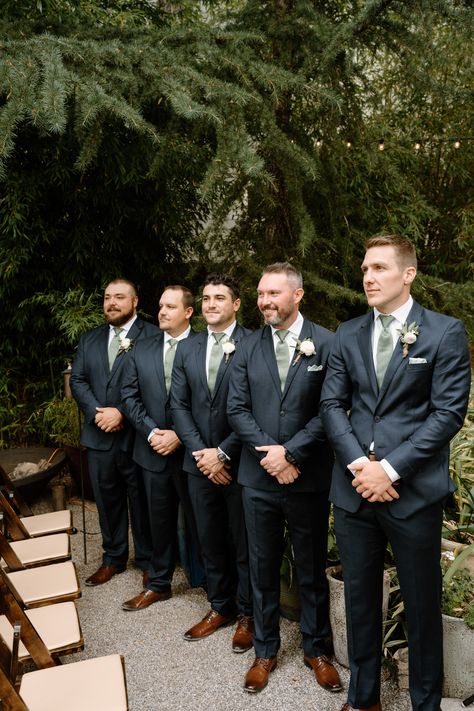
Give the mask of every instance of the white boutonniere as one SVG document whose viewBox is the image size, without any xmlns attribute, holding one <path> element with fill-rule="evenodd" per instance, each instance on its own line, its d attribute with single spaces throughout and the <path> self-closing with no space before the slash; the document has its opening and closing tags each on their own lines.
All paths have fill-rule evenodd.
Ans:
<svg viewBox="0 0 474 711">
<path fill-rule="evenodd" d="M 134 343 L 133 339 L 132 339 L 125 337 L 120 337 L 119 342 L 119 349 L 117 353 L 118 356 L 122 353 L 127 352 L 133 347 Z"/>
<path fill-rule="evenodd" d="M 406 322 L 401 328 L 397 330 L 400 335 L 399 336 L 400 341 L 403 345 L 403 358 L 407 357 L 409 348 L 409 346 L 415 343 L 419 334 L 419 328 L 415 321 L 410 324 L 408 326 Z"/>
<path fill-rule="evenodd" d="M 302 356 L 309 357 L 316 353 L 316 349 L 314 344 L 311 338 L 305 338 L 303 341 L 296 340 L 295 351 L 296 356 L 293 361 L 292 366 L 296 365 Z"/>
<path fill-rule="evenodd" d="M 225 356 L 225 363 L 226 361 L 226 364 L 230 357 L 235 351 L 236 347 L 235 342 L 232 338 L 228 338 L 222 342 L 222 349 Z"/>
</svg>

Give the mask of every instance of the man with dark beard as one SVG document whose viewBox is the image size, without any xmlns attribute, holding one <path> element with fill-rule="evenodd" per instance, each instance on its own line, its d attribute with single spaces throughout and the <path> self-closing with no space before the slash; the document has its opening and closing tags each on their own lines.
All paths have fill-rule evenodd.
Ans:
<svg viewBox="0 0 474 711">
<path fill-rule="evenodd" d="M 256 658 L 245 678 L 244 690 L 257 693 L 267 685 L 269 674 L 275 667 L 280 644 L 279 617 L 280 568 L 283 554 L 285 523 L 289 531 L 293 548 L 300 596 L 304 662 L 314 672 L 317 682 L 330 692 L 342 689 L 338 673 L 327 657 L 326 640 L 330 633 L 328 610 L 328 592 L 325 574 L 329 507 L 328 494 L 333 458 L 319 416 L 319 399 L 333 334 L 306 319 L 298 312 L 303 293 L 301 274 L 290 263 L 276 263 L 265 268 L 257 289 L 257 303 L 267 325 L 245 339 L 236 353 L 229 387 L 228 416 L 230 425 L 244 443 L 237 480 L 243 486 L 242 497 L 248 536 L 250 573 L 253 592 L 255 633 L 253 640 Z"/>
<path fill-rule="evenodd" d="M 97 571 L 86 580 L 86 585 L 95 586 L 108 582 L 114 575 L 125 570 L 128 558 L 128 506 L 130 511 L 136 565 L 146 573 L 151 554 L 151 544 L 146 505 L 138 474 L 138 467 L 132 459 L 134 433 L 121 411 L 121 390 L 127 355 L 137 340 L 155 335 L 159 332 L 157 327 L 142 320 L 136 314 L 138 299 L 135 285 L 126 279 L 118 278 L 108 284 L 105 291 L 103 306 L 107 323 L 85 333 L 80 340 L 71 375 L 71 387 L 74 397 L 84 414 L 84 423 L 81 435 L 81 444 L 87 448 L 89 471 L 99 516 L 104 551 L 102 564 Z"/>
</svg>

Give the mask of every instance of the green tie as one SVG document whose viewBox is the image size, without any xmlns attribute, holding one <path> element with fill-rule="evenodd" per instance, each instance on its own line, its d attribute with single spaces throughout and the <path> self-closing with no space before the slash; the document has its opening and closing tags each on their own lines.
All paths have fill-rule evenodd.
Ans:
<svg viewBox="0 0 474 711">
<path fill-rule="evenodd" d="M 383 327 L 378 340 L 376 358 L 376 375 L 379 388 L 381 388 L 386 371 L 393 352 L 393 340 L 392 335 L 389 329 L 390 324 L 394 321 L 394 316 L 380 315 L 378 316 Z"/>
<path fill-rule="evenodd" d="M 280 381 L 281 387 L 281 393 L 284 390 L 289 366 L 289 348 L 286 339 L 289 330 L 280 329 L 275 331 L 277 336 L 278 336 L 279 340 L 276 346 L 276 357 Z"/>
<path fill-rule="evenodd" d="M 174 359 L 175 354 L 176 350 L 177 339 L 170 338 L 168 341 L 168 348 L 165 355 L 164 362 L 164 369 L 166 391 L 168 395 L 171 385 L 171 378 Z"/>
<path fill-rule="evenodd" d="M 123 329 L 120 327 L 113 327 L 115 334 L 112 339 L 109 345 L 108 350 L 108 355 L 109 369 L 111 370 L 113 366 L 116 357 L 120 348 L 120 335 Z"/>
<path fill-rule="evenodd" d="M 212 346 L 209 360 L 208 375 L 208 386 L 210 394 L 213 395 L 217 376 L 217 374 L 223 353 L 222 346 L 219 344 L 226 334 L 223 332 L 212 332 L 215 341 Z"/>
</svg>

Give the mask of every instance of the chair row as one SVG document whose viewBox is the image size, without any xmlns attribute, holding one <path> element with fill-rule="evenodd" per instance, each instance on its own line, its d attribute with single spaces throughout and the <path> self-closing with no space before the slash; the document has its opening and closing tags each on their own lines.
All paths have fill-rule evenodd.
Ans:
<svg viewBox="0 0 474 711">
<path fill-rule="evenodd" d="M 84 641 L 76 606 L 74 602 L 81 594 L 77 573 L 71 558 L 69 534 L 73 529 L 70 510 L 34 516 L 24 503 L 18 503 L 16 490 L 9 486 L 0 491 L 0 643 L 0 697 L 4 711 L 81 711 L 127 711 L 128 707 L 123 659 L 119 654 L 61 665 L 60 657 L 84 649 Z M 24 661 L 32 661 L 37 670 L 21 674 Z"/>
</svg>

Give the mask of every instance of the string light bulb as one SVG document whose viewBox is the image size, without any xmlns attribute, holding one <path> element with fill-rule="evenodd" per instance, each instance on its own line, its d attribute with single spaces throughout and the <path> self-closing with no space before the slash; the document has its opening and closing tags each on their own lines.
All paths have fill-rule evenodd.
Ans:
<svg viewBox="0 0 474 711">
<path fill-rule="evenodd" d="M 346 143 L 346 145 L 347 149 L 351 149 L 352 147 L 352 143 L 349 139 Z"/>
<path fill-rule="evenodd" d="M 455 149 L 459 149 L 461 145 L 461 143 L 459 139 L 456 139 L 454 143 L 454 147 Z"/>
<path fill-rule="evenodd" d="M 422 144 L 421 140 L 416 140 L 414 144 L 414 147 L 415 151 L 420 151 Z"/>
<path fill-rule="evenodd" d="M 378 150 L 382 152 L 385 148 L 385 143 L 383 138 L 379 140 L 378 145 Z"/>
<path fill-rule="evenodd" d="M 318 149 L 322 147 L 323 140 L 322 142 L 322 140 L 319 136 L 315 141 L 315 145 Z"/>
</svg>

